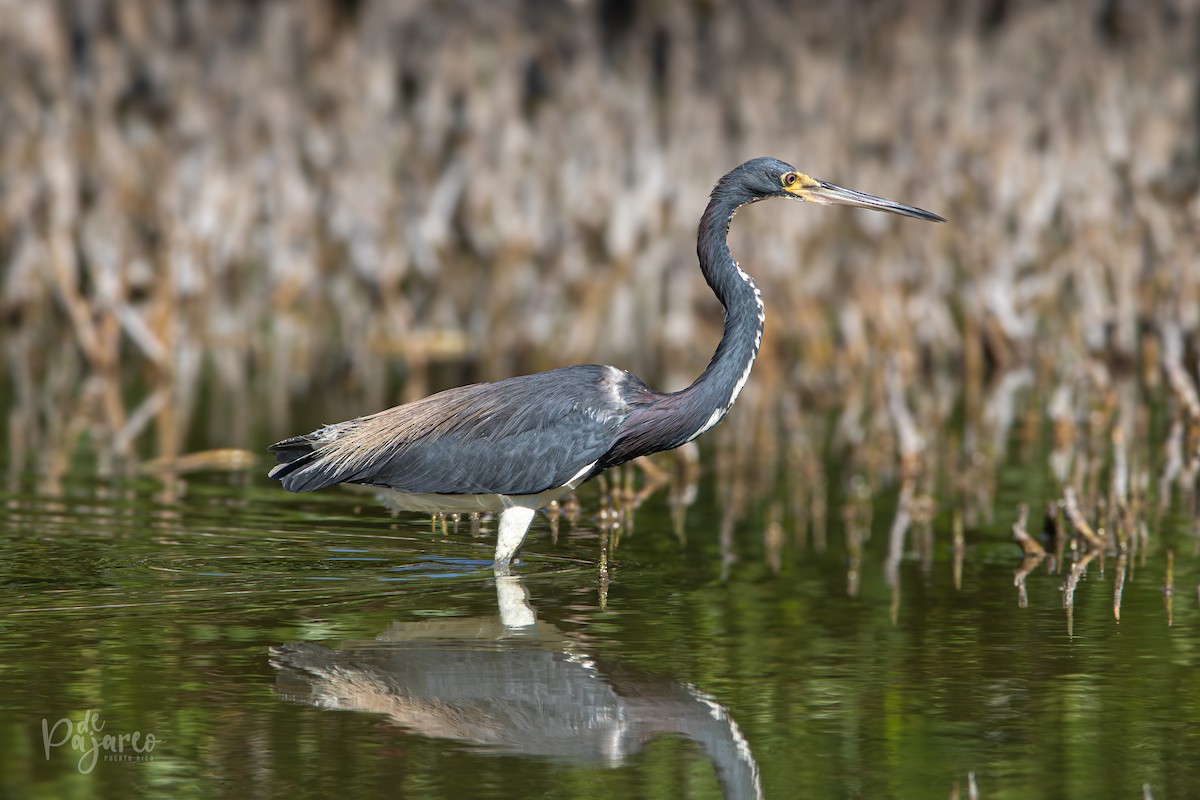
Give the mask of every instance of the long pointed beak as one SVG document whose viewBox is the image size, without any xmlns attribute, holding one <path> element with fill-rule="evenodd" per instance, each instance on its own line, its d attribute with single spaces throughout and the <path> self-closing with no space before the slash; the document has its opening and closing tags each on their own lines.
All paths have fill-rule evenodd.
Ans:
<svg viewBox="0 0 1200 800">
<path fill-rule="evenodd" d="M 946 222 L 944 218 L 931 212 L 909 205 L 848 189 L 822 181 L 815 181 L 815 185 L 802 186 L 791 192 L 801 199 L 817 203 L 843 205 L 888 212 L 904 216 L 935 222 Z"/>
</svg>

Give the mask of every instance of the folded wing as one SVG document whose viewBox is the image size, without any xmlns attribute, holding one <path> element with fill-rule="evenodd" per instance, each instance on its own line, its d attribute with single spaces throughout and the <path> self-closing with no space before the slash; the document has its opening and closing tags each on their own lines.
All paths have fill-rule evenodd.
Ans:
<svg viewBox="0 0 1200 800">
<path fill-rule="evenodd" d="M 533 494 L 564 485 L 607 452 L 630 409 L 621 396 L 615 375 L 624 375 L 607 366 L 581 365 L 485 384 L 460 387 L 376 414 L 323 427 L 306 435 L 290 438 L 270 447 L 281 463 L 270 472 L 290 491 L 308 491 L 343 482 L 385 486 L 405 493 L 474 494 Z"/>
</svg>

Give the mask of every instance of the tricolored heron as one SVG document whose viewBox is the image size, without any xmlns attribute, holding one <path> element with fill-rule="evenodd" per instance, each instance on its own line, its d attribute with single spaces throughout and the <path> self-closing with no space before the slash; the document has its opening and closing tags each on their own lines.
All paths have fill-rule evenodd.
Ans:
<svg viewBox="0 0 1200 800">
<path fill-rule="evenodd" d="M 325 426 L 270 446 L 280 463 L 269 472 L 289 491 L 304 492 L 340 483 L 364 484 L 392 490 L 393 505 L 404 510 L 431 512 L 500 512 L 495 564 L 505 570 L 524 539 L 536 511 L 605 470 L 641 456 L 678 447 L 714 427 L 730 409 L 747 380 L 759 349 L 764 326 L 764 307 L 758 285 L 732 258 L 726 238 L 734 213 L 743 205 L 774 197 L 879 210 L 930 221 L 945 221 L 931 212 L 816 180 L 775 158 L 755 158 L 732 170 L 717 182 L 699 225 L 697 251 L 701 272 L 725 309 L 723 336 L 707 368 L 688 388 L 670 394 L 657 391 L 629 372 L 605 365 L 577 365 L 524 376 L 455 388 L 375 414 Z"/>
</svg>

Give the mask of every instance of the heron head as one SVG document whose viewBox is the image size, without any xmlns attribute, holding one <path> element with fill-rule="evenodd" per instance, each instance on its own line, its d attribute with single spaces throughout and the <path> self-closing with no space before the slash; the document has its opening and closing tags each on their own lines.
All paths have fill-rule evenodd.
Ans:
<svg viewBox="0 0 1200 800">
<path fill-rule="evenodd" d="M 746 189 L 760 199 L 768 197 L 783 197 L 821 204 L 846 205 L 873 210 L 882 211 L 930 221 L 945 222 L 943 217 L 913 206 L 844 188 L 812 177 L 777 159 L 771 158 L 759 158 L 745 163 L 741 173 Z"/>
</svg>

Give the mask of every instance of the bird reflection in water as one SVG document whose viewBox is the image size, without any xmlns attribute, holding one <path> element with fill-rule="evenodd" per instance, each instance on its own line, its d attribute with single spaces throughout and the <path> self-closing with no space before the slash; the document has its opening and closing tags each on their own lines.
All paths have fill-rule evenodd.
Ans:
<svg viewBox="0 0 1200 800">
<path fill-rule="evenodd" d="M 345 642 L 335 650 L 316 643 L 293 643 L 271 648 L 271 663 L 277 670 L 276 690 L 283 699 L 320 708 L 384 714 L 392 724 L 421 735 L 472 744 L 499 754 L 533 756 L 572 763 L 617 765 L 640 750 L 650 740 L 661 735 L 678 735 L 697 743 L 713 763 L 726 798 L 762 798 L 758 768 L 746 741 L 726 709 L 691 686 L 596 664 L 554 625 L 537 620 L 527 592 L 516 575 L 498 577 L 499 617 L 394 622 L 374 640 Z"/>
</svg>

